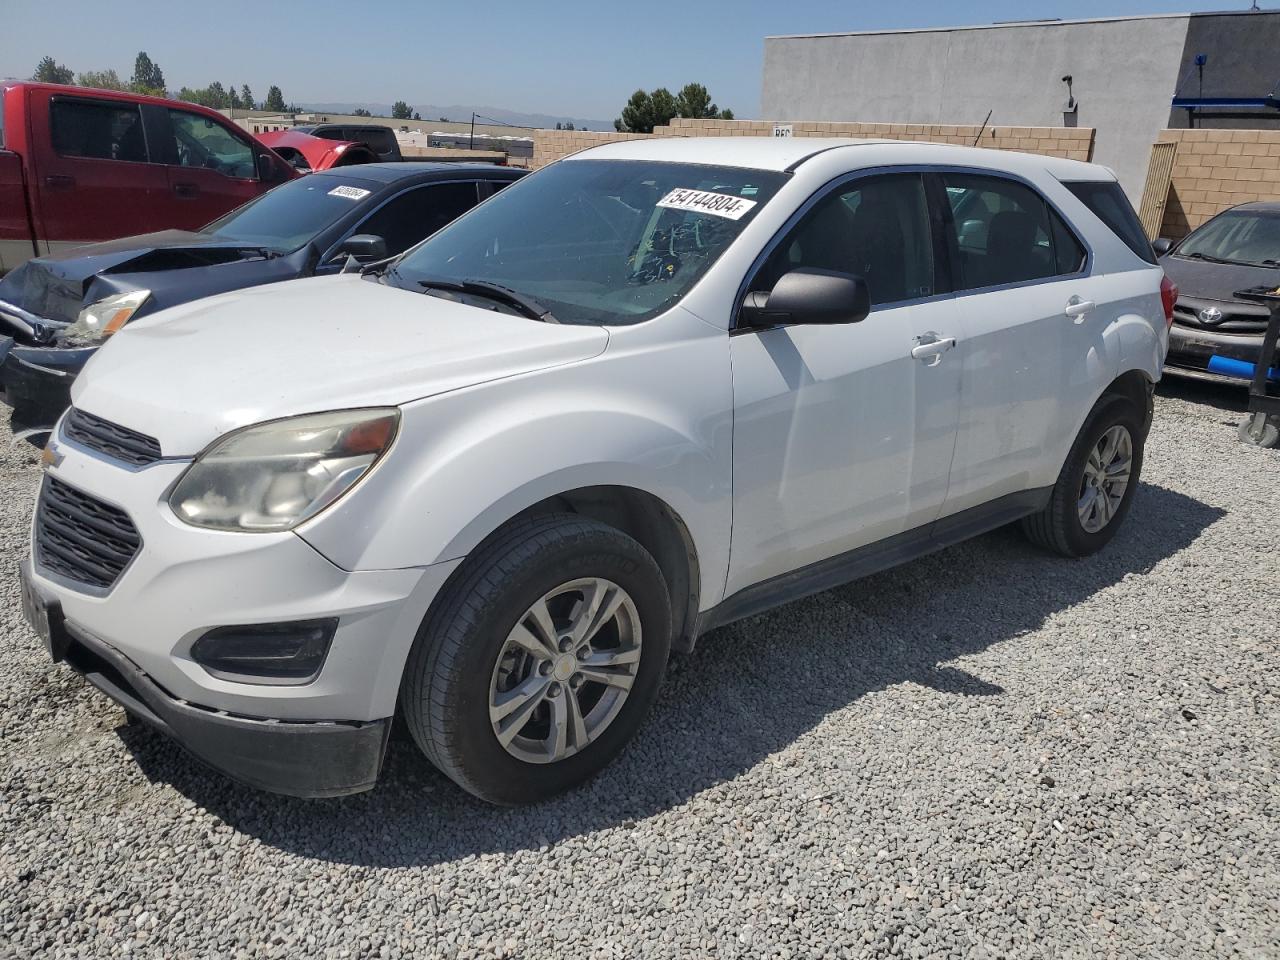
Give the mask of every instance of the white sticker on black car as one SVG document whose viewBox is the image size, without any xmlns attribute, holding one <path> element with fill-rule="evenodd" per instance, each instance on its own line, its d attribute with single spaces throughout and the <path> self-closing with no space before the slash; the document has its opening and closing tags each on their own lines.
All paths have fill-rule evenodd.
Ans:
<svg viewBox="0 0 1280 960">
<path fill-rule="evenodd" d="M 657 203 L 658 207 L 670 208 L 702 213 L 734 220 L 740 219 L 756 205 L 757 201 L 729 195 L 693 189 L 678 188 L 671 191 Z"/>
<path fill-rule="evenodd" d="M 336 187 L 328 192 L 329 195 L 342 197 L 353 200 L 361 200 L 368 196 L 371 192 L 370 190 L 345 185 Z"/>
</svg>

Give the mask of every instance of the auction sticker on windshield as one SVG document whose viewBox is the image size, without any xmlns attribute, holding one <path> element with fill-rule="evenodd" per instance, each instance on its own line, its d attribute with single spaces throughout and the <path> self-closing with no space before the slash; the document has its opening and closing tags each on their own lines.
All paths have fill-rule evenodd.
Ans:
<svg viewBox="0 0 1280 960">
<path fill-rule="evenodd" d="M 363 199 L 369 195 L 371 191 L 364 189 L 345 185 L 336 187 L 328 192 L 329 195 L 343 197 L 348 199 L 357 200 Z"/>
<path fill-rule="evenodd" d="M 714 192 L 682 188 L 678 188 L 671 191 L 657 203 L 657 207 L 685 210 L 707 214 L 734 220 L 740 219 L 756 205 L 757 201 Z"/>
</svg>

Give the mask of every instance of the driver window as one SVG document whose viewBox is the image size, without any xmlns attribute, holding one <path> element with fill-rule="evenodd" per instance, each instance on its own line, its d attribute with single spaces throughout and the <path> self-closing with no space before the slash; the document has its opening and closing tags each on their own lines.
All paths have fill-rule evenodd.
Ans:
<svg viewBox="0 0 1280 960">
<path fill-rule="evenodd" d="M 922 179 L 917 174 L 860 180 L 833 191 L 815 205 L 770 256 L 751 285 L 752 290 L 770 291 L 783 274 L 798 268 L 817 268 L 860 276 L 865 280 L 873 306 L 929 296 L 934 292 L 933 248 L 926 195 Z"/>
<path fill-rule="evenodd" d="M 169 113 L 179 165 L 213 170 L 230 177 L 249 179 L 257 178 L 253 152 L 249 144 L 235 136 L 220 124 L 201 115 L 170 109 Z"/>
<path fill-rule="evenodd" d="M 352 230 L 352 234 L 370 234 L 382 237 L 386 242 L 388 256 L 398 254 L 418 243 L 477 204 L 477 186 L 475 182 L 459 182 L 424 186 L 410 190 L 391 199 Z"/>
</svg>

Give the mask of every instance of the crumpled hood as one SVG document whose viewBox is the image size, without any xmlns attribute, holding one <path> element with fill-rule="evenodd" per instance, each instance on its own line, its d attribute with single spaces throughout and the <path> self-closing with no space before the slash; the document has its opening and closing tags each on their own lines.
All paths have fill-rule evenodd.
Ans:
<svg viewBox="0 0 1280 960">
<path fill-rule="evenodd" d="M 197 259 L 183 260 L 182 250 L 206 251 L 198 260 L 207 260 L 214 250 L 225 250 L 227 260 L 240 259 L 238 250 L 246 246 L 208 235 L 178 230 L 170 230 L 82 246 L 57 254 L 31 259 L 0 279 L 0 298 L 40 317 L 70 322 L 76 319 L 96 278 L 104 274 L 132 273 L 200 265 Z"/>
<path fill-rule="evenodd" d="M 546 323 L 457 303 L 349 275 L 293 281 L 229 293 L 166 310 L 127 325 L 98 351 L 72 386 L 74 406 L 159 439 L 164 456 L 193 456 L 223 433 L 250 424 L 304 413 L 369 406 L 395 405 L 500 378 L 591 358 L 604 351 L 609 336 L 603 328 Z"/>
</svg>

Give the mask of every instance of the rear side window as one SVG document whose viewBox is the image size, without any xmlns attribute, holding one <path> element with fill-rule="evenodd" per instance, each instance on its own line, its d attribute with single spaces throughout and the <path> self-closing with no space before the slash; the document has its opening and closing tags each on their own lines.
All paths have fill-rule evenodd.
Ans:
<svg viewBox="0 0 1280 960">
<path fill-rule="evenodd" d="M 1137 255 L 1146 262 L 1155 264 L 1157 260 L 1155 253 L 1144 231 L 1140 221 L 1119 184 L 1113 181 L 1105 182 L 1064 182 L 1064 186 L 1101 220 Z"/>
<path fill-rule="evenodd" d="M 148 154 L 138 106 L 105 101 L 92 103 L 83 101 L 56 100 L 51 103 L 51 136 L 54 149 L 60 156 L 139 162 L 147 162 Z"/>
<path fill-rule="evenodd" d="M 1087 252 L 1069 227 L 1034 189 L 1014 181 L 978 175 L 944 174 L 942 178 L 951 209 L 951 219 L 959 261 L 959 289 L 972 289 L 1033 281 L 1074 274 L 1083 268 Z"/>
</svg>

